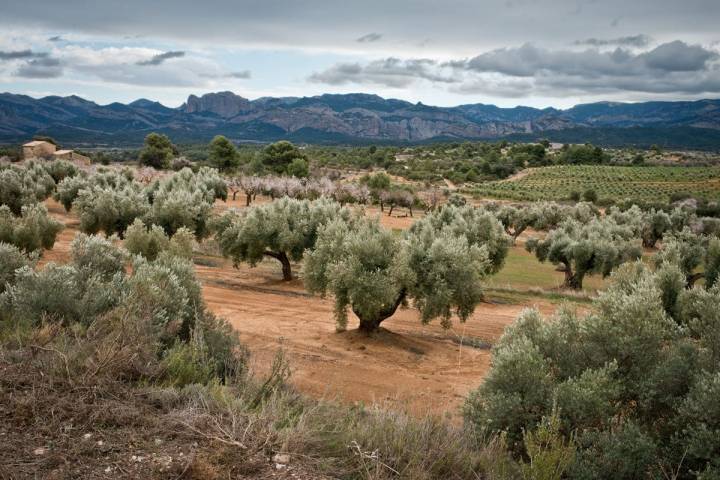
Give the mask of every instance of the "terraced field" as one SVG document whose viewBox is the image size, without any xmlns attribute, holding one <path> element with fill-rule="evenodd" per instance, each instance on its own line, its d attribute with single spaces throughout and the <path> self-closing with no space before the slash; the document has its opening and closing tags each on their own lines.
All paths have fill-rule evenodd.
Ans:
<svg viewBox="0 0 720 480">
<path fill-rule="evenodd" d="M 573 191 L 582 192 L 588 189 L 595 189 L 600 199 L 622 200 L 627 199 L 647 201 L 667 201 L 670 195 L 677 193 L 687 193 L 710 200 L 720 200 L 720 167 L 611 166 L 564 166 L 546 167 L 528 170 L 526 174 L 510 180 L 487 182 L 467 191 L 477 197 L 505 199 L 524 201 L 541 200 L 556 200 L 568 198 Z"/>
</svg>

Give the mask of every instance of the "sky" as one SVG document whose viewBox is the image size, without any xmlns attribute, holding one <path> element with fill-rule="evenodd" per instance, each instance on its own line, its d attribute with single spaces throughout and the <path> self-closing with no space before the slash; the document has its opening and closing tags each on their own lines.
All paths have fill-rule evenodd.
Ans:
<svg viewBox="0 0 720 480">
<path fill-rule="evenodd" d="M 50 95 L 76 95 L 104 104 L 148 98 L 172 107 L 181 105 L 189 95 L 228 90 L 248 98 L 360 92 L 442 106 L 487 102 L 505 107 L 520 105 L 563 108 L 596 101 L 688 100 L 720 97 L 720 0 L 440 0 L 295 0 L 0 0 L 0 90 L 38 97 Z"/>
</svg>

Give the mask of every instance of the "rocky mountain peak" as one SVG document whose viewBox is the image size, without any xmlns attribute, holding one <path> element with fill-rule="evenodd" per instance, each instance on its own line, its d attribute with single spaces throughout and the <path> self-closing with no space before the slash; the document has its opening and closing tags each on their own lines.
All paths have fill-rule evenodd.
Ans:
<svg viewBox="0 0 720 480">
<path fill-rule="evenodd" d="M 206 112 L 213 113 L 223 118 L 230 118 L 250 109 L 251 105 L 249 100 L 230 91 L 210 93 L 201 96 L 189 95 L 187 102 L 180 108 L 186 113 L 201 113 Z"/>
</svg>

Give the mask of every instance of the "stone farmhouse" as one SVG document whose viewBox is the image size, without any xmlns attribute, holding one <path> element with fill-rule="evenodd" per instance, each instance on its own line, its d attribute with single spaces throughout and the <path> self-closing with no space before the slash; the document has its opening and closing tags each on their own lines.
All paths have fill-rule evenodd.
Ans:
<svg viewBox="0 0 720 480">
<path fill-rule="evenodd" d="M 23 159 L 42 158 L 49 158 L 66 160 L 83 165 L 90 165 L 91 161 L 89 157 L 78 153 L 68 149 L 57 150 L 57 146 L 52 143 L 47 141 L 40 141 L 36 140 L 27 143 L 23 145 Z"/>
</svg>

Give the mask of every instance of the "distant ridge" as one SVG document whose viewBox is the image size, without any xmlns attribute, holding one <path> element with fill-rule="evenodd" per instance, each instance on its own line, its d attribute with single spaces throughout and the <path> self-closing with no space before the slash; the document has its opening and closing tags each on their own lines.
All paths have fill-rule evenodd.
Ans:
<svg viewBox="0 0 720 480">
<path fill-rule="evenodd" d="M 150 131 L 162 131 L 172 136 L 175 141 L 207 141 L 215 134 L 223 134 L 237 141 L 262 142 L 284 139 L 310 143 L 415 143 L 445 140 L 486 140 L 504 138 L 532 139 L 541 138 L 555 139 L 585 137 L 587 141 L 643 145 L 653 143 L 676 147 L 720 149 L 720 100 L 627 103 L 601 102 L 580 105 L 564 110 L 526 107 L 502 108 L 493 105 L 470 104 L 453 107 L 437 107 L 367 94 L 328 94 L 311 97 L 262 98 L 251 100 L 230 92 L 217 92 L 199 96 L 191 95 L 181 107 L 170 108 L 144 97 L 129 104 L 116 103 L 100 105 L 76 96 L 63 97 L 53 96 L 35 99 L 28 96 L 8 93 L 0 94 L 0 142 L 9 143 L 22 141 L 36 134 L 50 135 L 65 143 L 135 145 Z"/>
</svg>

